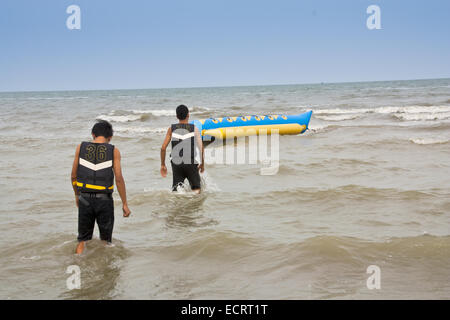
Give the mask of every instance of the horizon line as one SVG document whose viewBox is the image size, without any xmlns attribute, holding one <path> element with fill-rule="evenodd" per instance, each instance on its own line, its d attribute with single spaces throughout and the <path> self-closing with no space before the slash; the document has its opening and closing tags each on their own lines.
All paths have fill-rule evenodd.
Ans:
<svg viewBox="0 0 450 320">
<path fill-rule="evenodd" d="M 203 89 L 226 88 L 249 87 L 279 86 L 311 85 L 339 84 L 366 83 L 386 82 L 403 81 L 412 81 L 435 80 L 450 80 L 450 77 L 440 77 L 438 78 L 427 78 L 405 79 L 378 80 L 356 81 L 325 82 L 315 82 L 293 83 L 269 84 L 240 85 L 228 85 L 204 86 L 200 86 L 186 87 L 182 86 L 178 87 L 164 87 L 142 88 L 120 88 L 98 89 L 68 89 L 46 90 L 24 90 L 4 91 L 0 90 L 0 94 L 7 93 L 35 93 L 58 92 L 70 92 L 93 91 L 122 91 L 153 90 L 190 89 Z"/>
</svg>

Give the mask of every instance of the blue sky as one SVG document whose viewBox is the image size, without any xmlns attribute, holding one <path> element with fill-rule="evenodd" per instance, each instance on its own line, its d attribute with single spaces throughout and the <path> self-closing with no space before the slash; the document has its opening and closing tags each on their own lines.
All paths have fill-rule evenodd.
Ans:
<svg viewBox="0 0 450 320">
<path fill-rule="evenodd" d="M 14 0 L 2 0 L 0 4 L 0 91 L 114 89 L 220 86 L 387 80 L 450 77 L 450 1 L 440 0 L 403 1 L 351 0 L 271 0 L 159 0 L 114 1 L 96 0 L 42 0 L 36 1 Z M 373 3 L 381 7 L 381 30 L 369 30 L 366 26 L 366 8 Z M 69 30 L 66 26 L 66 8 L 74 3 L 81 8 L 81 30 Z"/>
</svg>

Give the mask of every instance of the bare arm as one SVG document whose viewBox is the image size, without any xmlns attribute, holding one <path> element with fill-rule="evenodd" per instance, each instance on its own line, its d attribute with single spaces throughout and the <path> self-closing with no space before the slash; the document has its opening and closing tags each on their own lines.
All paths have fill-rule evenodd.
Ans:
<svg viewBox="0 0 450 320">
<path fill-rule="evenodd" d="M 195 127 L 195 137 L 201 153 L 201 163 L 199 166 L 200 173 L 204 171 L 204 148 L 201 136 L 199 131 L 197 127 Z"/>
<path fill-rule="evenodd" d="M 71 175 L 71 183 L 74 191 L 76 202 L 77 208 L 78 206 L 78 198 L 79 192 L 77 188 L 76 181 L 77 183 L 77 173 L 79 157 L 80 149 L 80 145 L 78 145 L 76 149 L 75 155 L 72 168 Z"/>
<path fill-rule="evenodd" d="M 170 142 L 172 133 L 171 128 L 172 127 L 169 127 L 165 138 L 162 145 L 160 153 L 161 161 L 161 170 L 160 170 L 162 177 L 166 177 L 167 173 L 167 169 L 165 163 L 166 151 L 167 147 Z"/>
<path fill-rule="evenodd" d="M 123 214 L 124 218 L 129 216 L 131 212 L 128 207 L 125 182 L 122 174 L 121 163 L 121 156 L 120 152 L 116 147 L 114 150 L 114 163 L 113 167 L 116 183 L 117 189 L 121 198 L 123 206 Z"/>
</svg>

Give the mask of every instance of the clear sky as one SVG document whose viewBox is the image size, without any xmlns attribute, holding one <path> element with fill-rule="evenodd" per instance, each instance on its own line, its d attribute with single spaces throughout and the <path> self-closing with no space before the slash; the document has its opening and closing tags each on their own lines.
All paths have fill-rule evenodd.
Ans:
<svg viewBox="0 0 450 320">
<path fill-rule="evenodd" d="M 414 0 L 410 1 L 390 0 L 256 0 L 132 0 L 128 1 L 84 0 L 0 0 L 0 91 L 110 89 L 254 85 L 361 81 L 450 77 L 450 0 Z M 81 8 L 81 30 L 69 30 L 66 26 L 66 8 L 74 3 Z M 377 4 L 381 9 L 381 30 L 369 30 L 366 25 L 368 5 Z"/>
</svg>

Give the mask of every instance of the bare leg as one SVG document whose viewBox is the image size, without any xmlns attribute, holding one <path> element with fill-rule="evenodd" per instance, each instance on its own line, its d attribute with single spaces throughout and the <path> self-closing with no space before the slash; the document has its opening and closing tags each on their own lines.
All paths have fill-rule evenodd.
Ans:
<svg viewBox="0 0 450 320">
<path fill-rule="evenodd" d="M 82 254 L 85 248 L 85 241 L 80 241 L 77 246 L 76 249 L 76 254 Z"/>
<path fill-rule="evenodd" d="M 201 189 L 193 189 L 192 191 L 196 194 L 200 194 L 201 193 Z"/>
</svg>

